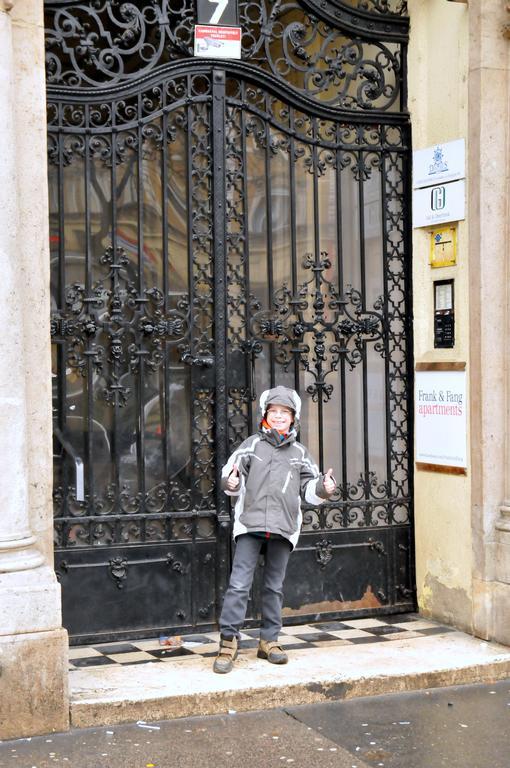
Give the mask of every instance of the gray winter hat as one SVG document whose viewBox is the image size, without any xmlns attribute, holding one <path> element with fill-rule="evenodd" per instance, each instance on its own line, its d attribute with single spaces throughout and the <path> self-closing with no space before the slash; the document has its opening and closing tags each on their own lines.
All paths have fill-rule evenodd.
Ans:
<svg viewBox="0 0 510 768">
<path fill-rule="evenodd" d="M 290 408 L 294 413 L 294 421 L 299 420 L 301 411 L 301 399 L 295 390 L 294 390 L 281 385 L 264 391 L 260 396 L 259 405 L 262 419 L 265 415 L 269 405 L 281 405 Z"/>
</svg>

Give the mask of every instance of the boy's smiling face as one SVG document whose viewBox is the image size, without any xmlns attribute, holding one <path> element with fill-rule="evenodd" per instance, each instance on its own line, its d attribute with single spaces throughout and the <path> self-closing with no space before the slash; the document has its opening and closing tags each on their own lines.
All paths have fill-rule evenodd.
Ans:
<svg viewBox="0 0 510 768">
<path fill-rule="evenodd" d="M 266 416 L 266 420 L 270 427 L 282 432 L 288 432 L 292 423 L 293 423 L 294 417 L 293 411 L 287 407 L 279 405 L 270 405 L 267 410 Z"/>
</svg>

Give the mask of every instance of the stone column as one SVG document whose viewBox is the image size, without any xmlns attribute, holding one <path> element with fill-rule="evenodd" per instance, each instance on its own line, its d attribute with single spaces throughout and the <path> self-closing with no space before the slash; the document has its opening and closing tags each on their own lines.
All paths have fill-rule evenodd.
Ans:
<svg viewBox="0 0 510 768">
<path fill-rule="evenodd" d="M 504 283 L 507 287 L 505 307 L 506 311 L 506 331 L 505 342 L 506 356 L 504 369 L 506 390 L 506 444 L 504 470 L 505 498 L 499 510 L 499 516 L 495 526 L 495 571 L 496 583 L 493 616 L 493 624 L 495 637 L 502 642 L 510 645 L 510 359 L 510 292 L 508 288 L 510 277 L 510 256 L 507 245 L 510 241 L 510 207 L 507 201 L 505 239 L 507 248 L 506 259 L 506 278 Z M 506 116 L 507 134 L 506 159 L 506 200 L 510 200 L 510 105 L 508 101 L 510 94 L 510 4 L 506 4 L 506 19 L 502 29 L 506 45 L 507 79 L 507 112 Z"/>
<path fill-rule="evenodd" d="M 510 15 L 504 5 L 486 0 L 473 0 L 470 4 L 470 56 L 469 211 L 470 221 L 471 413 L 472 499 L 474 630 L 478 636 L 510 644 L 510 501 L 502 504 L 502 499 L 510 499 L 509 452 L 510 428 L 508 409 L 510 393 L 509 357 L 509 305 L 508 282 L 510 275 L 508 260 L 509 210 L 508 206 L 510 149 L 509 107 L 510 85 L 510 45 L 504 34 Z"/>
<path fill-rule="evenodd" d="M 51 529 L 51 413 L 50 384 L 48 214 L 46 176 L 42 3 L 38 0 L 0 0 L 0 281 L 0 460 L 2 478 L 0 493 L 0 740 L 69 728 L 67 681 L 67 635 L 61 624 L 60 589 L 53 570 L 48 535 Z"/>
<path fill-rule="evenodd" d="M 12 9 L 12 3 L 0 3 L 0 58 L 0 99 L 2 117 L 0 124 L 0 213 L 2 221 L 0 228 L 0 266 L 2 277 L 2 299 L 0 303 L 0 326 L 2 330 L 0 337 L 0 463 L 4 480 L 0 485 L 0 573 L 21 571 L 39 566 L 43 563 L 43 557 L 35 547 L 36 539 L 30 532 L 28 502 L 28 484 L 26 440 L 27 423 L 24 369 L 24 329 L 21 321 L 25 299 L 23 295 L 22 276 L 17 252 L 18 238 L 18 194 L 16 169 L 17 155 L 14 104 L 14 56 L 12 48 L 12 21 L 6 10 Z"/>
</svg>

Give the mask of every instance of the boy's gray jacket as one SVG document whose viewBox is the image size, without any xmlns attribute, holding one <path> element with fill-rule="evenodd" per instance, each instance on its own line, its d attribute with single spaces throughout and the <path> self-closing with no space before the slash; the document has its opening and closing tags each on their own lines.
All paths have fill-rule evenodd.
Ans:
<svg viewBox="0 0 510 768">
<path fill-rule="evenodd" d="M 229 495 L 238 497 L 235 507 L 235 515 L 233 532 L 234 538 L 244 533 L 255 532 L 267 532 L 279 534 L 288 540 L 294 549 L 298 539 L 302 522 L 301 498 L 313 505 L 320 504 L 329 497 L 324 487 L 323 478 L 306 448 L 296 440 L 296 433 L 294 428 L 283 441 L 277 430 L 261 428 L 258 433 L 246 439 L 230 457 L 222 472 L 222 488 Z M 234 492 L 226 489 L 227 480 L 235 465 L 239 468 L 240 484 Z"/>
</svg>

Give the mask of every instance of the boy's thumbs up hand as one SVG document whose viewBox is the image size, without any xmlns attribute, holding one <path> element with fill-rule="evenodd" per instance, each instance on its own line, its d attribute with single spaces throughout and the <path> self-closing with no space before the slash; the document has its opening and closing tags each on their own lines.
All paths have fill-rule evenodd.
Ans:
<svg viewBox="0 0 510 768">
<path fill-rule="evenodd" d="M 330 495 L 335 491 L 336 485 L 335 479 L 333 477 L 333 469 L 330 467 L 324 476 L 324 487 L 327 493 Z"/>
<path fill-rule="evenodd" d="M 227 488 L 232 491 L 238 487 L 240 482 L 239 477 L 239 471 L 238 467 L 235 463 L 231 472 L 228 478 L 227 483 Z"/>
</svg>

